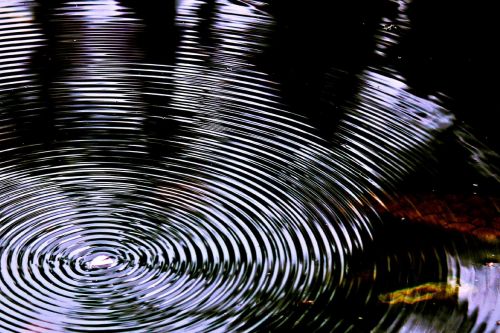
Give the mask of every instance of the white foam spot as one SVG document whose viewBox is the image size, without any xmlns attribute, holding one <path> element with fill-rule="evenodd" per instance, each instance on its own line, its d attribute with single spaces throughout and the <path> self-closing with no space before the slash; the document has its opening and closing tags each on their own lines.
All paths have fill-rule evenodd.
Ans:
<svg viewBox="0 0 500 333">
<path fill-rule="evenodd" d="M 99 255 L 94 258 L 88 263 L 87 262 L 87 266 L 89 269 L 93 269 L 108 268 L 113 267 L 116 263 L 116 258 L 106 255 Z"/>
</svg>

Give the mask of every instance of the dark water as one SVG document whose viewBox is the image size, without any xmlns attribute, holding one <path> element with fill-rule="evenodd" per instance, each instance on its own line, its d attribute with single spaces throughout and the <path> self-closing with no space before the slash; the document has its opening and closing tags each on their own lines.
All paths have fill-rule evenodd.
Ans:
<svg viewBox="0 0 500 333">
<path fill-rule="evenodd" d="M 477 36 L 489 38 L 488 7 L 416 0 L 335 2 L 316 5 L 286 1 L 189 0 L 153 2 L 126 0 L 49 1 L 0 0 L 0 332 L 495 332 L 499 328 L 500 310 L 497 125 L 492 119 L 499 100 L 483 78 L 491 54 Z M 430 219 L 418 203 L 408 205 L 408 196 L 416 193 L 431 206 Z M 447 214 L 433 207 L 447 207 Z"/>
</svg>

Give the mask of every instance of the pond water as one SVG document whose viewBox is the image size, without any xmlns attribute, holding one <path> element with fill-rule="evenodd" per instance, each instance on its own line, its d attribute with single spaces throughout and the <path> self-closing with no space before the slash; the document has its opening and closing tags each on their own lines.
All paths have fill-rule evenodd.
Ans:
<svg viewBox="0 0 500 333">
<path fill-rule="evenodd" d="M 499 105 L 493 86 L 485 82 L 492 68 L 489 5 L 417 0 L 331 1 L 314 5 L 289 1 L 223 0 L 185 0 L 154 2 L 134 0 L 29 1 L 0 0 L 0 332 L 496 332 L 500 327 L 499 177 L 497 124 L 492 118 Z"/>
</svg>

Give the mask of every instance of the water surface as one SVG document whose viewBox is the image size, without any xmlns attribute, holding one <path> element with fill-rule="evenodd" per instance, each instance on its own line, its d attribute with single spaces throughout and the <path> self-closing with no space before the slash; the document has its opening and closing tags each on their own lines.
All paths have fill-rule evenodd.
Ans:
<svg viewBox="0 0 500 333">
<path fill-rule="evenodd" d="M 498 245 L 498 162 L 495 128 L 483 106 L 492 100 L 485 90 L 481 100 L 474 80 L 479 59 L 466 34 L 455 44 L 460 25 L 452 14 L 447 25 L 438 23 L 447 4 L 430 5 L 411 0 L 308 6 L 282 2 L 212 0 L 166 2 L 160 5 L 128 0 L 53 1 L 49 4 L 32 1 L 10 0 L 0 2 L 0 332 L 274 332 L 278 331 L 351 332 L 495 332 L 500 319 Z"/>
</svg>

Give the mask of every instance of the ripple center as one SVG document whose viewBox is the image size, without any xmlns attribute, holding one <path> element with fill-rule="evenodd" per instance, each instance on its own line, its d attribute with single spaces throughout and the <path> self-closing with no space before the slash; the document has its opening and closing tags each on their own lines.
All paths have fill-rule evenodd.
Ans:
<svg viewBox="0 0 500 333">
<path fill-rule="evenodd" d="M 90 261 L 85 262 L 85 265 L 86 269 L 92 270 L 99 269 L 106 269 L 111 268 L 117 265 L 118 261 L 119 260 L 115 257 L 110 255 L 102 255 L 102 254 L 94 257 L 89 260 Z"/>
</svg>

